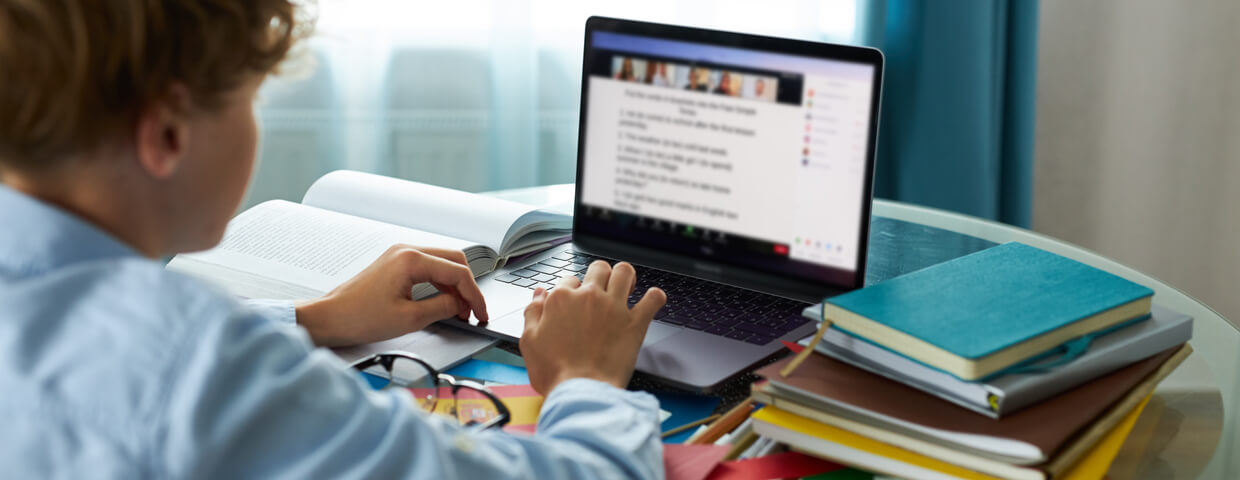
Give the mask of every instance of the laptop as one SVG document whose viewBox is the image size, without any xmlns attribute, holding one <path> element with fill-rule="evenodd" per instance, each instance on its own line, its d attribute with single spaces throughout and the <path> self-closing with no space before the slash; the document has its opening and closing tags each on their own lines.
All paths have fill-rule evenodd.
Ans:
<svg viewBox="0 0 1240 480">
<path fill-rule="evenodd" d="M 552 288 L 561 276 L 582 276 L 592 260 L 628 261 L 637 268 L 637 286 L 630 302 L 652 285 L 665 289 L 669 299 L 650 326 L 635 368 L 678 387 L 705 392 L 783 350 L 782 340 L 795 341 L 812 333 L 817 326 L 800 314 L 806 305 L 863 286 L 883 60 L 879 50 L 598 17 L 586 21 L 577 170 L 572 242 L 512 263 L 479 281 L 493 319 L 485 325 L 471 319 L 470 328 L 508 340 L 517 341 L 523 330 L 523 312 L 535 287 Z"/>
</svg>

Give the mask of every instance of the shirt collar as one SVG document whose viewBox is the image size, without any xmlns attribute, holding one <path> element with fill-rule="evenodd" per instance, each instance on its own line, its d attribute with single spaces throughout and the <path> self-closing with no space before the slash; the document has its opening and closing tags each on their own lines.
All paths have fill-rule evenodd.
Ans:
<svg viewBox="0 0 1240 480">
<path fill-rule="evenodd" d="M 117 257 L 139 256 L 138 252 L 92 224 L 56 206 L 43 202 L 0 183 L 0 273 L 11 275 L 33 275 L 79 262 Z"/>
</svg>

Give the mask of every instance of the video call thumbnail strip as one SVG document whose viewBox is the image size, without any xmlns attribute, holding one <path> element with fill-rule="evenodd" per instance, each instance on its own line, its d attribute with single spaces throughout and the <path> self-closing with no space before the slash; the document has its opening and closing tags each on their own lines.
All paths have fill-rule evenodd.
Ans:
<svg viewBox="0 0 1240 480">
<path fill-rule="evenodd" d="M 607 52 L 597 52 L 591 69 L 594 76 L 603 76 L 617 80 L 748 99 L 772 103 L 801 105 L 803 78 L 800 74 L 762 71 L 733 66 L 699 63 L 687 63 L 651 57 Z"/>
</svg>

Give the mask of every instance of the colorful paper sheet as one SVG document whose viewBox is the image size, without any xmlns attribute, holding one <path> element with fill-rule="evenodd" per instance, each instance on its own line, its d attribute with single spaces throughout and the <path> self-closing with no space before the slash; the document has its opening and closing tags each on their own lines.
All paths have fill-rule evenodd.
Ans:
<svg viewBox="0 0 1240 480">
<path fill-rule="evenodd" d="M 460 377 L 480 380 L 508 385 L 526 385 L 530 383 L 528 371 L 524 368 L 483 360 L 471 359 L 445 372 L 450 375 Z"/>
<path fill-rule="evenodd" d="M 710 416 L 714 411 L 719 402 L 719 398 L 688 394 L 665 392 L 651 392 L 659 401 L 661 409 L 671 412 L 671 416 L 661 423 L 663 432 L 701 419 Z M 665 444 L 681 444 L 691 436 L 695 429 L 691 429 L 664 439 Z"/>
<path fill-rule="evenodd" d="M 504 430 L 510 432 L 518 432 L 533 433 L 537 424 L 539 414 L 544 398 L 537 393 L 529 384 L 521 385 L 493 386 L 489 388 L 505 405 L 509 410 L 512 418 Z"/>
<path fill-rule="evenodd" d="M 843 465 L 795 452 L 786 452 L 752 459 L 723 462 L 714 469 L 707 478 L 711 480 L 733 480 L 787 478 L 800 478 L 845 469 Z"/>
<path fill-rule="evenodd" d="M 664 444 L 664 461 L 665 473 L 667 480 L 701 480 L 705 479 L 729 451 L 731 446 Z"/>
</svg>

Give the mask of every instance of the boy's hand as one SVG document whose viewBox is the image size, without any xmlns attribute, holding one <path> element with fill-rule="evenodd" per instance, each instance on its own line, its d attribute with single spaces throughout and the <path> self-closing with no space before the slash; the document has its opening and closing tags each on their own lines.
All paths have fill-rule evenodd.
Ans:
<svg viewBox="0 0 1240 480">
<path fill-rule="evenodd" d="M 421 329 L 437 321 L 454 316 L 467 320 L 472 310 L 480 320 L 488 320 L 484 299 L 467 265 L 465 256 L 461 251 L 397 245 L 390 248 L 367 268 L 323 297 L 297 305 L 297 320 L 309 333 L 317 345 L 331 347 L 368 343 L 392 338 Z M 411 298 L 411 286 L 428 281 L 440 291 L 439 295 L 415 302 Z"/>
<path fill-rule="evenodd" d="M 535 291 L 533 300 L 525 311 L 525 328 L 520 341 L 520 349 L 525 360 L 533 388 L 545 397 L 560 383 L 571 378 L 591 378 L 624 388 L 632 374 L 638 352 L 653 316 L 666 302 L 666 294 L 658 288 L 651 288 L 631 310 L 627 305 L 627 298 L 634 288 L 636 273 L 631 265 L 621 262 L 613 268 L 603 261 L 596 261 L 588 269 L 583 281 L 567 276 L 549 293 L 541 289 Z"/>
</svg>

